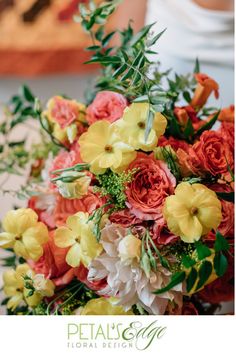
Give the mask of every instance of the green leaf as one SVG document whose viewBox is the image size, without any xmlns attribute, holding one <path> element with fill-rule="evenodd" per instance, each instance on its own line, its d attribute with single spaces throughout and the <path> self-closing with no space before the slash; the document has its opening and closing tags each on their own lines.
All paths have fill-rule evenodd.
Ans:
<svg viewBox="0 0 236 354">
<path fill-rule="evenodd" d="M 125 62 L 122 66 L 121 66 L 116 70 L 115 71 L 112 76 L 115 77 L 117 77 L 123 73 L 127 68 L 127 66 Z"/>
<path fill-rule="evenodd" d="M 216 192 L 216 193 L 219 198 L 224 200 L 230 202 L 234 203 L 234 192 L 227 192 L 229 193 L 223 192 Z"/>
<path fill-rule="evenodd" d="M 196 262 L 196 261 L 189 256 L 188 255 L 184 255 L 182 259 L 182 263 L 185 268 L 190 268 L 197 263 Z"/>
<path fill-rule="evenodd" d="M 22 94 L 26 101 L 33 103 L 34 103 L 35 99 L 34 95 L 32 93 L 29 88 L 25 85 L 24 84 L 21 88 Z"/>
<path fill-rule="evenodd" d="M 219 252 L 215 254 L 214 261 L 214 268 L 217 275 L 218 276 L 220 277 L 224 275 L 226 271 L 228 266 L 228 262 L 226 256 L 221 252 Z"/>
<path fill-rule="evenodd" d="M 184 91 L 183 94 L 184 99 L 189 103 L 190 103 L 191 99 L 190 93 L 188 91 Z"/>
<path fill-rule="evenodd" d="M 93 63 L 110 64 L 115 64 L 113 63 L 119 64 L 121 62 L 121 58 L 117 56 L 106 56 L 102 57 L 95 57 L 90 60 L 84 63 L 86 64 Z"/>
<path fill-rule="evenodd" d="M 153 23 L 145 26 L 134 36 L 130 42 L 130 46 L 133 47 L 139 43 L 149 32 L 151 28 L 155 23 Z"/>
<path fill-rule="evenodd" d="M 191 119 L 188 119 L 186 126 L 183 133 L 184 133 L 184 135 L 187 140 L 194 135 L 194 130 Z"/>
<path fill-rule="evenodd" d="M 165 292 L 171 289 L 177 285 L 181 283 L 185 280 L 186 276 L 186 273 L 183 271 L 179 272 L 176 272 L 176 273 L 172 275 L 170 283 L 165 287 L 161 289 L 159 289 L 153 292 L 155 294 L 160 294 Z"/>
<path fill-rule="evenodd" d="M 152 109 L 149 108 L 148 113 L 146 126 L 145 133 L 145 141 L 147 141 L 148 137 L 153 126 L 153 122 L 154 120 L 155 114 Z"/>
<path fill-rule="evenodd" d="M 152 38 L 148 43 L 147 47 L 148 45 L 148 49 L 149 48 L 154 45 L 166 30 L 168 28 L 165 28 L 165 29 Z"/>
<path fill-rule="evenodd" d="M 217 120 L 220 112 L 220 109 L 213 117 L 210 121 L 203 125 L 196 133 L 196 135 L 200 135 L 206 130 L 210 130 L 213 126 Z"/>
<path fill-rule="evenodd" d="M 216 233 L 216 240 L 214 244 L 214 246 L 215 252 L 224 251 L 225 251 L 229 250 L 229 246 L 228 242 L 222 234 L 218 231 Z"/>
<path fill-rule="evenodd" d="M 100 46 L 96 45 L 92 45 L 94 46 L 90 46 L 85 49 L 87 51 L 96 51 L 100 49 Z"/>
<path fill-rule="evenodd" d="M 196 244 L 195 245 L 199 261 L 200 260 L 202 260 L 210 256 L 211 254 L 211 250 L 205 245 L 199 241 L 198 241 L 194 243 Z"/>
<path fill-rule="evenodd" d="M 142 95 L 144 96 L 140 96 L 133 100 L 133 102 L 139 103 L 148 102 L 149 100 L 147 95 Z"/>
<path fill-rule="evenodd" d="M 133 68 L 129 68 L 125 74 L 120 78 L 121 82 L 123 82 L 130 78 L 133 74 L 134 73 L 134 69 Z"/>
<path fill-rule="evenodd" d="M 147 277 L 151 276 L 150 275 L 151 267 L 149 258 L 146 252 L 145 251 L 142 255 L 140 264 L 142 269 L 143 269 Z"/>
<path fill-rule="evenodd" d="M 114 31 L 110 33 L 103 38 L 101 42 L 103 47 L 106 47 L 111 39 L 114 35 L 116 32 L 117 31 Z"/>
<path fill-rule="evenodd" d="M 192 268 L 188 276 L 187 277 L 186 284 L 187 288 L 187 292 L 190 292 L 194 285 L 197 279 L 198 275 L 197 270 L 194 268 Z"/>
<path fill-rule="evenodd" d="M 199 274 L 199 280 L 197 285 L 196 290 L 199 290 L 206 282 L 210 276 L 212 272 L 213 267 L 212 266 L 211 262 L 208 261 L 204 261 L 201 265 L 199 269 L 198 276 Z"/>
<path fill-rule="evenodd" d="M 200 64 L 198 58 L 196 58 L 194 69 L 194 73 L 199 73 L 200 71 Z"/>
<path fill-rule="evenodd" d="M 104 33 L 104 26 L 100 26 L 99 28 L 95 33 L 95 37 L 98 41 L 102 41 L 102 40 Z"/>
</svg>

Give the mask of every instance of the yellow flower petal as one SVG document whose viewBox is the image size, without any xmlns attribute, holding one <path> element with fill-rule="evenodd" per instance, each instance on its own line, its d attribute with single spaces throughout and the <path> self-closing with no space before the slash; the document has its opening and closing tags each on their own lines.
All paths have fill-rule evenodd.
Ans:
<svg viewBox="0 0 236 354">
<path fill-rule="evenodd" d="M 14 246 L 15 240 L 15 235 L 7 232 L 3 232 L 1 233 L 0 234 L 0 247 L 5 248 L 12 248 Z"/>
<path fill-rule="evenodd" d="M 59 247 L 64 248 L 71 246 L 75 243 L 76 234 L 66 227 L 62 226 L 55 231 L 54 240 L 55 244 Z"/>
<path fill-rule="evenodd" d="M 8 232 L 16 235 L 20 235 L 26 230 L 31 227 L 35 226 L 37 223 L 38 217 L 36 213 L 31 209 L 27 208 L 19 208 L 21 209 L 13 210 L 9 211 L 6 215 L 3 220 L 3 228 Z"/>
<path fill-rule="evenodd" d="M 7 303 L 7 308 L 12 310 L 13 312 L 19 304 L 20 304 L 23 299 L 23 294 L 21 292 L 17 292 L 13 297 L 11 297 Z"/>
<path fill-rule="evenodd" d="M 13 248 L 14 252 L 19 256 L 23 257 L 24 259 L 28 259 L 30 258 L 26 248 L 22 241 L 16 241 Z"/>
<path fill-rule="evenodd" d="M 25 259 L 29 259 L 28 258 L 33 260 L 36 261 L 43 255 L 43 248 L 36 238 L 33 235 L 25 233 L 22 238 L 22 241 L 24 245 L 29 256 Z"/>
<path fill-rule="evenodd" d="M 67 264 L 74 268 L 79 266 L 80 265 L 81 255 L 81 248 L 80 244 L 76 242 L 70 249 L 67 254 L 66 256 L 66 260 Z"/>
<path fill-rule="evenodd" d="M 131 310 L 127 311 L 124 310 L 122 306 L 112 304 L 112 300 L 101 297 L 102 298 L 93 299 L 87 302 L 87 303 L 80 313 L 80 315 L 133 315 L 133 313 Z"/>
</svg>

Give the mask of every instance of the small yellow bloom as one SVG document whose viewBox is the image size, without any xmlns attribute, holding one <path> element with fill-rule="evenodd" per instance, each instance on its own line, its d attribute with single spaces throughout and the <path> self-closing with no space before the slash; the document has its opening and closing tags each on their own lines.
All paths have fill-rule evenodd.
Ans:
<svg viewBox="0 0 236 354">
<path fill-rule="evenodd" d="M 175 190 L 175 194 L 166 198 L 163 213 L 170 231 L 179 236 L 184 242 L 191 243 L 200 239 L 202 235 L 206 234 L 213 229 L 215 230 L 219 225 L 222 219 L 221 208 L 221 204 L 215 193 L 202 184 L 194 184 L 192 185 L 186 182 L 181 182 Z"/>
<path fill-rule="evenodd" d="M 14 311 L 18 305 L 20 305 L 23 301 L 27 303 L 30 307 L 36 306 L 42 300 L 42 296 L 36 292 L 31 296 L 27 296 L 29 290 L 24 287 L 24 278 L 28 273 L 33 274 L 33 273 L 28 264 L 25 263 L 17 266 L 16 270 L 12 269 L 8 270 L 3 273 L 3 278 L 4 286 L 3 290 L 7 297 L 10 297 L 7 304 L 7 308 Z"/>
<path fill-rule="evenodd" d="M 111 298 L 107 299 L 107 298 L 100 297 L 100 298 L 90 300 L 82 309 L 80 312 L 80 315 L 133 315 L 133 313 L 130 309 L 129 311 L 125 311 L 122 306 L 119 306 L 112 303 L 113 302 Z"/>
<path fill-rule="evenodd" d="M 131 264 L 134 260 L 139 261 L 141 254 L 141 240 L 131 234 L 129 234 L 123 238 L 119 244 L 118 250 L 122 261 L 126 263 L 127 264 Z"/>
<path fill-rule="evenodd" d="M 36 292 L 42 296 L 43 297 L 52 297 L 54 294 L 55 285 L 54 284 L 50 279 L 44 278 L 46 277 L 42 274 L 37 274 L 32 276 L 32 284 Z"/>
<path fill-rule="evenodd" d="M 79 140 L 81 157 L 83 161 L 90 164 L 90 171 L 96 174 L 100 174 L 105 172 L 107 168 L 111 168 L 113 171 L 124 169 L 128 166 L 130 162 L 134 160 L 136 156 L 136 153 L 132 147 L 122 141 L 117 133 L 116 127 L 105 120 L 101 120 L 91 125 L 86 133 L 82 134 Z"/>
<path fill-rule="evenodd" d="M 89 186 L 91 181 L 91 177 L 87 176 L 84 172 L 78 172 L 66 171 L 61 174 L 62 180 L 55 181 L 59 192 L 64 198 L 71 199 L 77 198 L 78 199 L 82 198 L 83 196 L 87 194 Z M 63 177 L 68 177 L 66 176 L 70 176 L 75 180 L 72 182 L 65 182 L 63 181 Z"/>
<path fill-rule="evenodd" d="M 38 217 L 36 213 L 31 209 L 27 208 L 21 208 L 16 210 L 12 210 L 7 213 L 3 220 L 3 228 L 5 232 L 0 233 L 0 247 L 5 248 L 13 248 L 15 253 L 25 259 L 31 259 L 37 261 L 41 257 L 43 253 L 43 249 L 42 245 L 48 241 L 48 231 L 46 226 L 42 222 L 38 222 Z"/>
<path fill-rule="evenodd" d="M 92 226 L 91 222 L 88 222 L 88 213 L 79 212 L 68 217 L 66 222 L 66 226 L 59 227 L 55 232 L 55 243 L 58 247 L 65 248 L 70 247 L 67 253 L 66 258 L 66 262 L 72 267 L 77 267 L 81 263 L 87 267 L 91 261 L 101 253 L 102 249 L 102 245 L 97 242 L 95 237 L 92 232 Z"/>
<path fill-rule="evenodd" d="M 164 134 L 167 124 L 166 118 L 159 112 L 155 113 L 153 125 L 146 142 L 145 139 L 145 131 L 147 122 L 147 118 L 149 107 L 149 103 L 134 103 L 125 109 L 122 119 L 118 120 L 115 124 L 118 128 L 120 132 L 120 135 L 124 141 L 135 149 L 135 150 L 152 151 L 157 144 L 159 137 Z"/>
</svg>

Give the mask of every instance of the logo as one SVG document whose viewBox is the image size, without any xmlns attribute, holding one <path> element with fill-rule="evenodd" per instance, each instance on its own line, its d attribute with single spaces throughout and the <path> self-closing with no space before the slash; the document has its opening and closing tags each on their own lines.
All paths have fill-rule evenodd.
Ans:
<svg viewBox="0 0 236 354">
<path fill-rule="evenodd" d="M 112 349 L 116 348 L 125 349 L 134 348 L 141 351 L 151 347 L 156 341 L 161 339 L 166 332 L 167 327 L 159 325 L 157 320 L 154 321 L 144 326 L 141 321 L 137 320 L 126 324 L 119 322 L 95 323 L 91 322 L 85 323 L 67 323 L 67 347 L 70 349 L 89 349 L 93 348 Z"/>
</svg>

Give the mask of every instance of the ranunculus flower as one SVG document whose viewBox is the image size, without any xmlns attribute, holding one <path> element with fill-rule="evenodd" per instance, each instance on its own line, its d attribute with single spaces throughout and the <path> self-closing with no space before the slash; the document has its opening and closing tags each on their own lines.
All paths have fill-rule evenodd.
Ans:
<svg viewBox="0 0 236 354">
<path fill-rule="evenodd" d="M 170 230 L 173 234 L 178 235 L 184 242 L 191 243 L 200 239 L 202 235 L 206 235 L 212 229 L 216 230 L 222 219 L 221 208 L 221 204 L 214 192 L 203 185 L 197 183 L 192 185 L 186 182 L 182 182 L 175 188 L 175 194 L 166 198 L 163 210 L 164 217 Z"/>
<path fill-rule="evenodd" d="M 198 73 L 194 75 L 197 82 L 197 86 L 190 104 L 193 108 L 199 109 L 203 106 L 204 106 L 207 101 L 208 97 L 210 96 L 213 91 L 216 99 L 220 96 L 218 91 L 219 87 L 218 83 L 207 75 L 202 73 Z"/>
<path fill-rule="evenodd" d="M 67 217 L 74 214 L 79 211 L 86 212 L 90 214 L 96 209 L 102 206 L 103 202 L 104 201 L 95 194 L 90 192 L 82 198 L 80 199 L 66 199 L 59 195 L 57 196 L 56 203 L 54 211 L 55 224 L 58 226 L 65 224 Z"/>
<path fill-rule="evenodd" d="M 43 114 L 47 115 L 50 120 L 59 124 L 60 128 L 63 129 L 67 127 L 76 121 L 84 121 L 85 111 L 85 106 L 82 104 L 74 100 L 66 99 L 60 96 L 56 96 L 52 98 L 51 98 L 47 106 L 48 110 Z"/>
<path fill-rule="evenodd" d="M 81 315 L 113 315 L 111 316 L 118 315 L 133 315 L 133 314 L 132 310 L 125 311 L 123 307 L 115 304 L 115 298 L 107 298 L 102 297 L 94 299 L 93 299 L 87 302 L 85 306 L 81 310 L 78 314 Z"/>
<path fill-rule="evenodd" d="M 124 227 L 130 227 L 130 226 L 142 223 L 142 220 L 138 218 L 134 215 L 131 213 L 129 209 L 125 209 L 113 213 L 110 215 L 109 220 L 113 223 L 115 223 Z"/>
<path fill-rule="evenodd" d="M 36 262 L 29 261 L 29 263 L 32 268 L 35 272 L 39 274 L 44 274 L 48 278 L 52 280 L 56 286 L 65 285 L 69 283 L 74 277 L 74 270 L 66 262 L 66 255 L 68 251 L 68 248 L 61 248 L 57 247 L 54 241 L 54 232 L 50 232 L 49 236 L 49 240 L 44 246 L 44 251 L 42 257 Z"/>
<path fill-rule="evenodd" d="M 167 146 L 171 146 L 177 153 L 177 150 L 181 148 L 182 149 L 187 152 L 188 151 L 190 146 L 187 142 L 183 140 L 177 139 L 171 136 L 167 138 L 165 136 L 161 136 L 158 141 L 158 146 L 162 147 Z"/>
<path fill-rule="evenodd" d="M 233 168 L 233 157 L 230 150 L 229 145 L 225 140 L 220 132 L 212 131 L 207 130 L 201 136 L 199 141 L 194 144 L 188 151 L 188 153 L 178 151 L 177 154 L 181 165 L 185 165 L 186 169 L 188 169 L 194 174 L 198 175 L 203 176 L 208 173 L 213 175 L 213 176 L 226 174 L 228 171 L 227 166 L 227 162 Z"/>
<path fill-rule="evenodd" d="M 163 161 L 155 160 L 153 156 L 142 153 L 138 153 L 137 157 L 129 166 L 129 170 L 138 169 L 133 178 L 132 182 L 128 185 L 126 190 L 127 200 L 127 205 L 131 213 L 141 220 L 159 220 L 160 223 L 163 219 L 162 208 L 166 197 L 173 193 L 176 182 L 175 177 L 172 175 L 167 166 Z"/>
<path fill-rule="evenodd" d="M 230 105 L 229 107 L 226 107 L 221 110 L 218 117 L 218 120 L 224 122 L 229 122 L 233 123 L 234 121 L 234 105 Z"/>
<path fill-rule="evenodd" d="M 93 102 L 88 106 L 86 119 L 90 125 L 96 122 L 96 121 L 105 119 L 111 123 L 122 117 L 124 110 L 128 104 L 126 98 L 122 95 L 118 93 L 110 91 L 100 91 L 96 96 Z"/>
<path fill-rule="evenodd" d="M 82 162 L 80 155 L 79 150 L 77 146 L 74 146 L 76 147 L 72 150 L 68 152 L 69 151 L 60 151 L 58 155 L 55 158 L 52 163 L 52 165 L 49 172 L 50 174 L 50 178 L 53 178 L 57 176 L 53 174 L 53 171 L 60 169 L 63 169 L 74 166 L 75 165 Z"/>
</svg>

